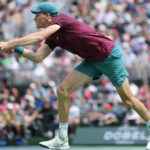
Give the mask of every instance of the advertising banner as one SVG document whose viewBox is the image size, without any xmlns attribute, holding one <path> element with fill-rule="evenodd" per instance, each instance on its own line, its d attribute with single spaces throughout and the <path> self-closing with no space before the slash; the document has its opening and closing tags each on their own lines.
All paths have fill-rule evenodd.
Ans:
<svg viewBox="0 0 150 150">
<path fill-rule="evenodd" d="M 146 127 L 132 127 L 127 126 L 123 127 L 85 127 L 81 127 L 77 129 L 75 137 L 73 141 L 73 144 L 78 144 L 82 145 L 86 144 L 93 145 L 101 145 L 99 144 L 106 145 L 143 145 L 147 143 L 146 138 L 147 140 L 147 136 L 148 136 Z"/>
</svg>

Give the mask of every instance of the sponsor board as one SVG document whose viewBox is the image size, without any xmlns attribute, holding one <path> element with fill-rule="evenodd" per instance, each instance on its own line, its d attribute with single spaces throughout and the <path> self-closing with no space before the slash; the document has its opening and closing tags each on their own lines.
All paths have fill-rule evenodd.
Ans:
<svg viewBox="0 0 150 150">
<path fill-rule="evenodd" d="M 128 127 L 84 127 L 86 128 L 81 127 L 77 129 L 76 134 L 73 141 L 73 144 L 81 144 L 98 145 L 102 144 L 107 145 L 136 145 L 134 144 L 142 145 L 146 144 L 147 141 L 146 141 L 148 134 L 147 136 L 147 131 L 146 127 L 132 127 L 126 126 Z"/>
</svg>

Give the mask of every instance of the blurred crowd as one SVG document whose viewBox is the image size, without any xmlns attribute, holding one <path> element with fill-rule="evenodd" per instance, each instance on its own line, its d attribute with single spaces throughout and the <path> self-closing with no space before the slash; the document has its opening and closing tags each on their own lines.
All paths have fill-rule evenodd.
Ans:
<svg viewBox="0 0 150 150">
<path fill-rule="evenodd" d="M 25 139 L 35 136 L 49 137 L 50 138 L 54 136 L 58 128 L 58 122 L 57 101 L 56 90 L 65 76 L 72 70 L 74 66 L 81 62 L 82 58 L 67 52 L 58 47 L 57 46 L 56 50 L 41 63 L 37 64 L 15 54 L 10 55 L 3 53 L 0 54 L 0 110 L 0 145 L 12 145 L 10 144 L 21 145 L 26 144 Z M 147 108 L 150 112 L 150 88 L 148 80 L 149 80 L 150 64 L 149 65 L 150 57 L 150 0 L 60 0 L 46 0 L 55 3 L 60 11 L 66 13 L 96 29 L 100 33 L 105 35 L 114 40 L 120 47 L 124 55 L 127 69 L 130 75 L 129 79 L 132 92 Z M 102 76 L 101 80 L 93 81 L 82 87 L 70 95 L 69 100 L 70 104 L 69 127 L 69 131 L 70 137 L 73 137 L 77 126 L 83 126 L 131 125 L 144 125 L 144 122 L 136 112 L 126 107 L 122 104 L 121 100 L 116 91 L 108 79 L 104 76 Z M 36 31 L 36 28 L 33 20 L 34 16 L 29 10 L 37 5 L 44 0 L 0 0 L 0 40 L 3 41 L 12 40 L 30 33 Z M 19 89 L 12 86 L 12 84 L 28 84 L 27 89 L 20 89 L 25 92 L 21 95 Z M 29 49 L 36 51 L 40 44 L 33 46 L 28 46 Z M 138 79 L 142 81 L 140 86 L 137 86 L 134 81 Z"/>
</svg>

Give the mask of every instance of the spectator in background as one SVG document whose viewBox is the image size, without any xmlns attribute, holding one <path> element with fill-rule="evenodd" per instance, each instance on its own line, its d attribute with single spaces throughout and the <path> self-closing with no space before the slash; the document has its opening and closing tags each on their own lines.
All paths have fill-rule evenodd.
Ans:
<svg viewBox="0 0 150 150">
<path fill-rule="evenodd" d="M 122 44 L 123 52 L 126 64 L 126 67 L 129 73 L 129 75 L 130 73 L 132 78 L 133 76 L 132 81 L 135 77 L 136 79 L 136 75 L 135 75 L 137 71 L 138 67 L 137 61 L 137 57 L 135 53 L 133 53 L 130 46 L 127 42 L 123 42 Z"/>
<path fill-rule="evenodd" d="M 144 122 L 142 118 L 141 120 L 141 118 L 134 110 L 128 109 L 127 113 L 125 117 L 125 121 L 130 125 L 132 126 L 139 125 L 144 125 Z"/>
<path fill-rule="evenodd" d="M 6 122 L 7 124 L 5 117 L 6 109 L 4 105 L 0 104 L 0 146 L 4 146 L 7 145 L 7 141 L 5 140 L 7 140 L 7 136 L 5 128 L 6 128 Z"/>
<path fill-rule="evenodd" d="M 36 122 L 37 116 L 38 118 L 38 113 L 35 108 L 35 104 L 31 102 L 29 102 L 28 105 L 28 111 L 27 109 L 24 115 L 24 122 L 23 122 L 25 129 L 26 130 L 30 132 L 29 134 L 33 136 L 40 135 L 40 136 L 42 135 L 42 131 L 40 130 L 42 130 L 41 125 L 40 125 Z"/>
<path fill-rule="evenodd" d="M 71 137 L 72 137 L 76 130 L 76 129 L 80 124 L 80 110 L 78 106 L 74 104 L 74 100 L 70 100 L 70 108 L 69 119 L 69 123 L 68 121 L 69 125 L 69 133 Z"/>
<path fill-rule="evenodd" d="M 57 112 L 53 107 L 52 103 L 49 101 L 45 101 L 43 107 L 40 111 L 38 115 L 38 117 L 41 121 L 42 123 L 42 127 L 40 127 L 44 129 L 44 134 L 42 135 L 45 135 L 47 137 L 53 137 L 55 135 L 55 131 L 57 126 L 56 127 L 54 123 L 55 117 L 57 114 Z"/>
<path fill-rule="evenodd" d="M 101 123 L 99 124 L 104 125 L 115 125 L 119 122 L 117 116 L 116 117 L 115 113 L 111 112 L 112 108 L 112 105 L 108 103 L 106 104 L 104 104 L 104 108 L 105 110 L 104 114 L 102 118 L 100 118 L 101 120 L 100 119 Z"/>
</svg>

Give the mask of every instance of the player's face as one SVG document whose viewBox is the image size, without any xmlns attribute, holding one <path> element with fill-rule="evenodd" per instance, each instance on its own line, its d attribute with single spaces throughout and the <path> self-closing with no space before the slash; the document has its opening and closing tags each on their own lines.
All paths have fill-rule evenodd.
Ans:
<svg viewBox="0 0 150 150">
<path fill-rule="evenodd" d="M 50 16 L 48 14 L 42 13 L 36 13 L 35 16 L 34 20 L 36 24 L 37 28 L 45 28 L 49 25 L 50 21 Z"/>
</svg>

